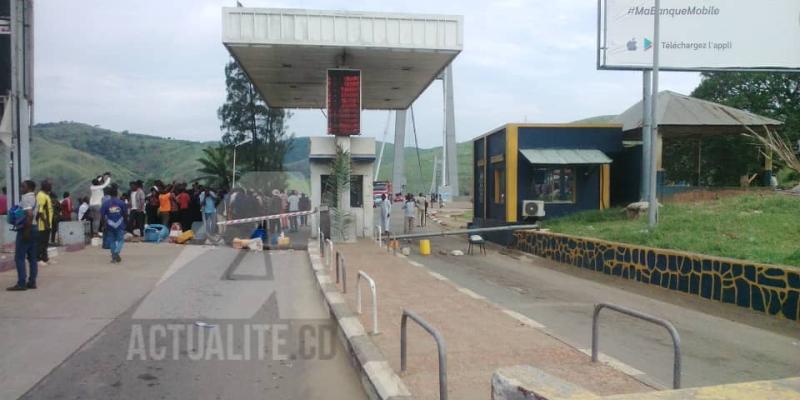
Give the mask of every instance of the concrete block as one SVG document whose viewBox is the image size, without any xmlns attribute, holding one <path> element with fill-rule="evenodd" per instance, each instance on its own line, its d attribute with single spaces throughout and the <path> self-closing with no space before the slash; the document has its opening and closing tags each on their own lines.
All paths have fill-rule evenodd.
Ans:
<svg viewBox="0 0 800 400">
<path fill-rule="evenodd" d="M 594 394 L 576 385 L 569 383 L 538 369 L 525 365 L 497 369 L 493 375 L 491 383 L 492 400 L 595 400 L 601 398 Z"/>
<path fill-rule="evenodd" d="M 84 223 L 81 221 L 68 221 L 58 223 L 58 233 L 61 245 L 65 246 L 85 244 L 85 237 Z"/>
</svg>

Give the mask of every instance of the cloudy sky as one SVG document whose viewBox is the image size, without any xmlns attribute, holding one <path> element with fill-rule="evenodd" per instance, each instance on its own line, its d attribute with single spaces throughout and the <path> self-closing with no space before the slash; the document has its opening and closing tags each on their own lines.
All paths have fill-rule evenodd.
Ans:
<svg viewBox="0 0 800 400">
<path fill-rule="evenodd" d="M 221 43 L 221 6 L 232 6 L 236 0 L 142 0 L 131 2 L 100 0 L 36 1 L 36 122 L 69 120 L 101 125 L 105 128 L 194 140 L 216 140 L 221 136 L 216 111 L 225 99 L 224 65 L 230 58 Z M 370 1 L 301 0 L 291 1 L 241 0 L 245 6 L 457 14 L 464 15 L 464 50 L 454 63 L 457 140 L 465 141 L 507 122 L 566 122 L 597 115 L 618 114 L 641 98 L 641 73 L 595 70 L 596 2 L 588 0 L 488 0 L 432 1 L 428 0 Z M 434 82 L 414 105 L 417 129 L 421 147 L 440 146 L 442 127 L 441 82 Z M 321 135 L 326 123 L 318 111 L 297 111 L 290 122 L 290 130 L 299 136 Z M 660 87 L 687 94 L 700 82 L 698 73 L 664 73 Z M 364 134 L 381 138 L 386 127 L 387 111 L 370 111 L 363 114 Z"/>
</svg>

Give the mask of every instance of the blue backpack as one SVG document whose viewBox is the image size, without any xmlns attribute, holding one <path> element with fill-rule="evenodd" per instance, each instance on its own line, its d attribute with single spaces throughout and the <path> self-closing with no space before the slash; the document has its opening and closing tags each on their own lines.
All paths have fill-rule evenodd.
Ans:
<svg viewBox="0 0 800 400">
<path fill-rule="evenodd" d="M 26 220 L 26 211 L 18 205 L 13 205 L 8 211 L 7 217 L 7 221 L 14 231 L 22 230 L 25 224 Z"/>
</svg>

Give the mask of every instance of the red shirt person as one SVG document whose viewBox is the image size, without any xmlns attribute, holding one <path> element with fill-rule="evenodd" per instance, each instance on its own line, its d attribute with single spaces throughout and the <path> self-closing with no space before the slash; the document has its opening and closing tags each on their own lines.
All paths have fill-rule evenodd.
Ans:
<svg viewBox="0 0 800 400">
<path fill-rule="evenodd" d="M 60 204 L 61 212 L 61 216 L 60 221 L 71 221 L 71 217 L 73 209 L 73 205 L 71 197 L 69 192 L 64 192 L 63 199 Z"/>
</svg>

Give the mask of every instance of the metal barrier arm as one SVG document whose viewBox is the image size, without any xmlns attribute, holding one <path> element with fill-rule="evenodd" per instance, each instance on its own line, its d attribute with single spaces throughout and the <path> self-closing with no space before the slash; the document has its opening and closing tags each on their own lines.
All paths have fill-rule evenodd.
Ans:
<svg viewBox="0 0 800 400">
<path fill-rule="evenodd" d="M 439 365 L 439 392 L 440 400 L 447 400 L 447 375 L 446 352 L 446 344 L 441 334 L 434 328 L 414 312 L 404 309 L 401 320 L 401 371 L 406 371 L 406 355 L 407 351 L 406 336 L 407 319 L 410 318 L 416 322 L 425 330 L 432 335 L 437 344 Z"/>
<path fill-rule="evenodd" d="M 357 311 L 360 315 L 362 312 L 361 287 L 360 282 L 362 278 L 366 280 L 369 284 L 372 296 L 372 307 L 373 329 L 373 334 L 379 334 L 378 327 L 377 304 L 377 294 L 375 281 L 364 272 L 362 271 L 358 271 L 357 280 Z"/>
<path fill-rule="evenodd" d="M 680 337 L 678 332 L 672 323 L 666 320 L 628 308 L 616 305 L 605 303 L 600 303 L 595 306 L 593 315 L 592 332 L 592 361 L 597 363 L 598 357 L 598 340 L 598 327 L 599 313 L 604 307 L 618 312 L 627 315 L 659 325 L 667 329 L 672 338 L 674 350 L 673 375 L 673 389 L 679 389 L 681 385 L 681 360 Z"/>
</svg>

